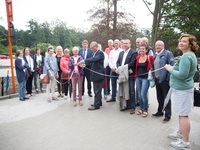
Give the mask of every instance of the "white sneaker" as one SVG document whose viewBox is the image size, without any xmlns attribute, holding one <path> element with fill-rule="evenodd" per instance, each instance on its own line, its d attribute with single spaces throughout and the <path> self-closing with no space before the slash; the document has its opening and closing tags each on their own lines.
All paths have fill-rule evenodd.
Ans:
<svg viewBox="0 0 200 150">
<path fill-rule="evenodd" d="M 171 142 L 171 146 L 174 148 L 182 150 L 189 149 L 190 147 L 190 143 L 189 142 L 185 142 L 181 139 L 179 139 L 175 142 Z"/>
<path fill-rule="evenodd" d="M 65 99 L 69 98 L 65 95 L 64 98 Z"/>
<path fill-rule="evenodd" d="M 176 132 L 169 134 L 168 137 L 174 140 L 178 139 L 182 139 L 182 135 L 180 133 Z"/>
</svg>

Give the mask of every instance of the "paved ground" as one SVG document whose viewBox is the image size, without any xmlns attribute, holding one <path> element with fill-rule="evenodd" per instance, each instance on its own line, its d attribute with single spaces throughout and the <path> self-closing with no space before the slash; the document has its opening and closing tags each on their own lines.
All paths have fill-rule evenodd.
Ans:
<svg viewBox="0 0 200 150">
<path fill-rule="evenodd" d="M 0 150 L 79 150 L 148 150 L 174 150 L 170 146 L 171 139 L 167 137 L 168 133 L 175 131 L 178 127 L 177 115 L 173 114 L 171 121 L 165 124 L 161 123 L 163 118 L 152 118 L 150 114 L 147 118 L 143 118 L 135 114 L 131 116 L 128 111 L 122 112 L 119 111 L 118 102 L 112 103 L 107 103 L 103 100 L 103 105 L 100 110 L 90 111 L 86 110 L 94 100 L 86 95 L 83 97 L 84 105 L 82 106 L 73 107 L 73 103 L 69 99 L 65 100 L 61 98 L 57 101 L 50 103 L 46 103 L 46 95 L 44 94 L 38 94 L 34 96 L 29 100 L 22 102 L 17 98 L 15 98 L 4 100 L 0 100 Z M 190 136 L 190 140 L 192 145 L 192 150 L 200 150 L 200 129 L 199 131 L 200 123 L 200 108 L 194 108 L 193 112 L 190 118 L 192 127 Z M 155 89 L 150 89 L 149 93 L 150 99 L 149 114 L 155 113 L 157 105 L 155 97 Z"/>
</svg>

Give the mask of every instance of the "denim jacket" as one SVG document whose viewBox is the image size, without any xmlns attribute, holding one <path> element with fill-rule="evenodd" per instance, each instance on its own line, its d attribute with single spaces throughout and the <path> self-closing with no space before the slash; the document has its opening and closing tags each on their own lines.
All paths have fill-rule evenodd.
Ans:
<svg viewBox="0 0 200 150">
<path fill-rule="evenodd" d="M 168 50 L 166 50 L 164 49 L 162 53 L 159 55 L 155 55 L 154 61 L 156 57 L 160 57 L 160 62 L 159 60 L 160 68 L 165 66 L 166 64 L 170 64 L 172 67 L 174 64 L 174 57 L 172 53 Z M 159 83 L 163 82 L 164 81 L 169 81 L 170 77 L 170 74 L 166 69 L 162 68 L 164 69 L 159 70 Z"/>
<path fill-rule="evenodd" d="M 50 68 L 51 73 L 53 74 L 56 79 L 57 77 L 57 72 L 59 71 L 58 67 L 57 60 L 54 56 L 47 55 L 45 58 L 44 65 L 44 69 L 43 73 L 46 74 L 48 74 L 51 81 L 52 80 L 54 79 L 49 75 L 48 71 Z"/>
</svg>

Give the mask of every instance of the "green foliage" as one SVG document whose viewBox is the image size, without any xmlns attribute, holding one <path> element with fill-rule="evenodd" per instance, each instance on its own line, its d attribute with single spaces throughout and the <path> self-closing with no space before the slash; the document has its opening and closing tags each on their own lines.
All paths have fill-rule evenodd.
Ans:
<svg viewBox="0 0 200 150">
<path fill-rule="evenodd" d="M 71 49 L 75 46 L 79 46 L 80 47 L 85 33 L 81 30 L 67 27 L 65 22 L 60 21 L 59 19 L 55 19 L 50 23 L 46 22 L 46 21 L 40 24 L 36 19 L 30 19 L 27 23 L 28 30 L 17 30 L 16 28 L 16 37 L 12 39 L 13 48 L 13 52 L 14 52 L 18 49 L 24 50 L 22 49 L 25 47 L 30 47 L 32 53 L 35 54 L 35 49 L 38 47 L 42 48 L 41 49 L 43 54 L 45 53 L 48 46 L 50 45 L 54 45 L 55 47 L 59 45 L 63 47 L 64 50 L 66 48 Z M 2 45 L 6 47 L 8 46 L 7 37 L 7 31 L 4 27 L 0 25 L 0 46 Z M 1 52 L 5 51 L 1 48 L 0 52 L 3 51 Z"/>
<path fill-rule="evenodd" d="M 180 55 L 180 51 L 177 48 L 178 41 L 177 41 L 181 34 L 186 33 L 191 34 L 197 37 L 197 41 L 199 41 L 200 39 L 200 31 L 199 33 L 200 27 L 200 20 L 199 16 L 200 12 L 200 8 L 199 10 L 200 5 L 199 1 L 191 0 L 181 0 L 177 1 L 169 0 L 168 2 L 164 4 L 163 9 L 163 16 L 158 33 L 160 38 L 164 39 L 165 42 L 170 49 L 171 49 L 175 56 Z M 200 56 L 200 52 L 196 52 L 197 56 Z"/>
<path fill-rule="evenodd" d="M 10 53 L 9 52 L 9 48 L 4 46 L 5 45 L 0 44 L 0 54 Z"/>
<path fill-rule="evenodd" d="M 35 54 L 36 52 L 36 48 L 40 48 L 41 50 L 41 54 L 44 55 L 46 54 L 44 53 L 48 50 L 46 49 L 52 44 L 48 43 L 39 43 L 34 47 L 30 47 L 31 50 L 31 54 Z"/>
<path fill-rule="evenodd" d="M 2 26 L 0 24 L 0 45 L 8 46 L 6 45 L 8 45 L 7 38 L 7 33 L 8 33 L 6 29 Z"/>
</svg>

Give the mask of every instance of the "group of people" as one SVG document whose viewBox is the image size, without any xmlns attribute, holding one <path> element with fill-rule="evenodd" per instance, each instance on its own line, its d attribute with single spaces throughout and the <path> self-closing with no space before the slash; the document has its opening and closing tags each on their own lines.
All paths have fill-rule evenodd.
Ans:
<svg viewBox="0 0 200 150">
<path fill-rule="evenodd" d="M 58 100 L 55 94 L 56 81 L 58 81 L 58 97 L 63 97 L 67 98 L 69 79 L 72 83 L 73 106 L 77 106 L 76 100 L 78 99 L 80 107 L 83 105 L 82 98 L 84 94 L 85 90 L 84 82 L 86 77 L 87 83 L 87 92 L 90 97 L 93 97 L 91 89 L 92 89 L 91 82 L 93 82 L 94 102 L 87 110 L 98 110 L 102 105 L 102 88 L 104 88 L 104 98 L 108 103 L 119 100 L 120 111 L 130 110 L 130 114 L 135 114 L 140 115 L 144 118 L 148 116 L 148 111 L 149 101 L 148 90 L 150 85 L 149 80 L 149 76 L 153 77 L 155 82 L 158 106 L 157 112 L 151 115 L 154 117 L 164 116 L 163 122 L 168 122 L 171 118 L 171 95 L 168 94 L 172 92 L 172 96 L 174 112 L 178 114 L 179 118 L 179 130 L 173 134 L 169 134 L 169 137 L 173 139 L 178 139 L 178 142 L 171 142 L 171 145 L 176 148 L 185 148 L 190 147 L 189 138 L 190 126 L 190 122 L 188 117 L 191 112 L 193 105 L 193 94 L 194 84 L 193 77 L 196 71 L 197 61 L 194 53 L 198 50 L 199 47 L 194 36 L 188 34 L 184 34 L 179 39 L 178 47 L 183 53 L 182 57 L 175 63 L 173 54 L 168 50 L 165 49 L 164 41 L 158 40 L 155 44 L 155 52 L 149 45 L 146 37 L 136 39 L 136 50 L 131 49 L 131 43 L 129 39 L 121 40 L 108 40 L 108 48 L 106 48 L 105 53 L 102 49 L 100 44 L 94 41 L 90 45 L 90 49 L 88 46 L 88 41 L 84 40 L 82 43 L 82 48 L 74 47 L 72 51 L 74 56 L 70 56 L 70 51 L 67 49 L 64 50 L 64 54 L 61 46 L 57 46 L 55 54 L 52 46 L 48 47 L 47 55 L 43 58 L 40 54 L 40 49 L 36 49 L 36 55 L 31 57 L 29 48 L 24 48 L 24 57 L 22 51 L 18 50 L 16 53 L 15 67 L 19 84 L 19 97 L 21 101 L 29 98 L 25 96 L 25 85 L 28 96 L 31 96 L 32 92 L 32 79 L 37 77 L 37 75 L 41 73 L 48 74 L 50 81 L 46 88 L 47 94 L 47 101 Z M 164 108 L 164 102 L 167 95 L 169 95 L 169 100 Z M 140 108 L 136 112 L 136 103 L 139 103 Z M 107 100 L 107 96 L 111 91 L 111 98 Z M 36 90 L 38 85 L 34 82 Z M 50 96 L 50 91 L 52 94 L 52 99 Z M 42 85 L 40 85 L 40 89 L 42 90 Z M 78 89 L 78 95 L 75 93 Z"/>
<path fill-rule="evenodd" d="M 16 57 L 15 64 L 17 79 L 19 83 L 18 87 L 19 93 L 19 98 L 21 101 L 25 101 L 25 99 L 29 99 L 29 97 L 33 96 L 32 89 L 32 83 L 34 79 L 34 85 L 37 93 L 38 91 L 39 93 L 38 86 L 38 76 L 43 73 L 44 60 L 44 56 L 41 55 L 41 51 L 39 47 L 38 49 L 37 47 L 35 56 L 30 54 L 30 49 L 27 47 L 25 47 L 23 51 L 19 50 L 16 51 Z M 40 84 L 40 89 L 43 93 L 43 86 L 44 85 Z M 26 97 L 25 92 L 27 92 L 27 96 Z"/>
</svg>

